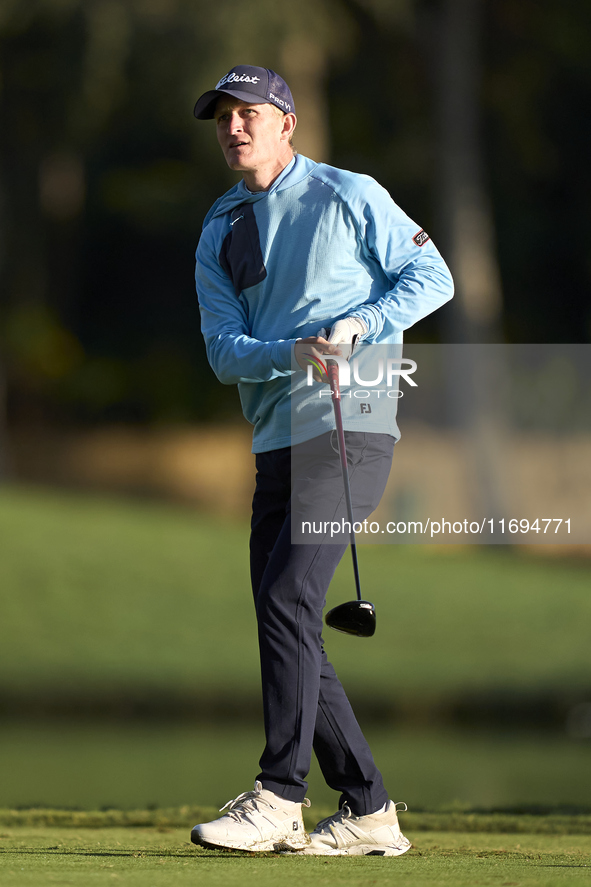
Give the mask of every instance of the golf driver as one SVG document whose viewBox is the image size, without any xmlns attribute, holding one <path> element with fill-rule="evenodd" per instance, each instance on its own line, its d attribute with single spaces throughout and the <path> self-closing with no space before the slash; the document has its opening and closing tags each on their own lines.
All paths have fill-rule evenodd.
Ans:
<svg viewBox="0 0 591 887">
<path fill-rule="evenodd" d="M 331 389 L 337 434 L 338 448 L 344 486 L 348 520 L 350 527 L 350 543 L 357 596 L 357 600 L 346 602 L 330 610 L 325 617 L 326 624 L 337 631 L 362 637 L 370 637 L 374 635 L 376 626 L 376 614 L 373 604 L 363 599 L 361 594 L 353 514 L 344 432 L 342 418 L 338 363 L 327 358 L 327 372 Z"/>
</svg>

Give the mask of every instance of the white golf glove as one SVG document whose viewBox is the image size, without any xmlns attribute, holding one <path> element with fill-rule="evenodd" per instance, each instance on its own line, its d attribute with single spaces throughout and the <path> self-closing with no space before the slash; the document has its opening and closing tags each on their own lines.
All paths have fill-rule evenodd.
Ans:
<svg viewBox="0 0 591 887">
<path fill-rule="evenodd" d="M 329 344 L 338 345 L 347 345 L 352 346 L 350 354 L 345 354 L 346 357 L 353 353 L 359 337 L 365 335 L 368 331 L 366 324 L 360 317 L 352 316 L 334 322 L 327 340 Z M 317 332 L 318 337 L 326 338 L 327 329 L 323 328 Z"/>
<path fill-rule="evenodd" d="M 344 344 L 353 345 L 354 339 L 366 334 L 368 329 L 364 321 L 360 317 L 352 316 L 339 320 L 332 326 L 328 342 L 335 345 Z"/>
</svg>

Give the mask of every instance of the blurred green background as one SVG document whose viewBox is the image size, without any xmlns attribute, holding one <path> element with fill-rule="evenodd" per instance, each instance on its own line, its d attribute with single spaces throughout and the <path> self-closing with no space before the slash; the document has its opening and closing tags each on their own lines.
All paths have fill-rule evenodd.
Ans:
<svg viewBox="0 0 591 887">
<path fill-rule="evenodd" d="M 39 805 L 81 807 L 205 804 L 220 805 L 254 780 L 262 742 L 256 627 L 247 583 L 247 521 L 215 518 L 173 505 L 126 503 L 117 499 L 23 488 L 0 494 L 2 620 L 0 624 L 0 698 L 2 705 L 0 806 Z M 582 558 L 552 557 L 494 547 L 362 546 L 359 557 L 365 591 L 379 612 L 378 633 L 368 642 L 328 632 L 326 647 L 352 698 L 392 792 L 416 806 L 587 805 L 591 767 L 588 627 L 591 616 L 588 561 Z M 341 565 L 330 591 L 329 606 L 352 597 L 349 559 Z M 314 767 L 309 792 L 316 803 L 331 806 L 336 801 Z"/>
<path fill-rule="evenodd" d="M 589 239 L 591 59 L 591 6 L 566 0 L 302 0 L 298 3 L 171 0 L 0 0 L 0 762 L 0 806 L 221 803 L 251 786 L 262 742 L 255 629 L 247 577 L 248 502 L 252 488 L 252 459 L 235 389 L 218 385 L 205 359 L 193 282 L 193 257 L 206 209 L 236 178 L 225 166 L 211 125 L 193 120 L 193 102 L 236 63 L 273 67 L 290 82 L 298 115 L 296 147 L 310 157 L 374 176 L 439 245 L 457 281 L 455 301 L 408 333 L 409 342 L 589 343 L 591 332 Z M 363 581 L 381 616 L 375 643 L 327 637 L 331 656 L 352 696 L 393 794 L 413 805 L 587 805 L 591 752 L 590 547 L 552 550 L 383 546 L 361 550 Z M 344 562 L 331 589 L 332 603 L 351 596 L 350 564 Z M 317 802 L 334 804 L 314 769 L 310 793 Z M 433 454 L 443 439 L 437 426 L 429 431 Z"/>
</svg>

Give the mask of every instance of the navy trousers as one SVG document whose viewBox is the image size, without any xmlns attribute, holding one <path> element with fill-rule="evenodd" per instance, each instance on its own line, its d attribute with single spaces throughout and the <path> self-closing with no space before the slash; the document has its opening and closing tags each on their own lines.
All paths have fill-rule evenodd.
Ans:
<svg viewBox="0 0 591 887">
<path fill-rule="evenodd" d="M 329 520 L 346 519 L 343 484 L 334 431 L 294 447 L 256 454 L 257 476 L 253 505 L 251 541 L 251 576 L 258 624 L 266 745 L 260 761 L 259 779 L 266 789 L 297 803 L 304 800 L 313 749 L 327 784 L 341 794 L 340 804 L 346 801 L 355 815 L 371 814 L 389 800 L 381 776 L 341 684 L 324 650 L 322 632 L 326 593 L 335 570 L 348 546 L 346 540 L 330 544 L 324 535 L 313 535 L 305 545 L 292 543 L 292 518 L 298 520 L 320 503 L 320 511 Z M 355 521 L 365 519 L 378 505 L 390 471 L 394 440 L 389 434 L 345 432 Z"/>
</svg>

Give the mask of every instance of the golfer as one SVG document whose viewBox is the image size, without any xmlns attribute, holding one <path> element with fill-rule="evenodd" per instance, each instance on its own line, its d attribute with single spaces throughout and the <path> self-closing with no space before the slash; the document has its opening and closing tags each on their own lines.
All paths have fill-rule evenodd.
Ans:
<svg viewBox="0 0 591 887">
<path fill-rule="evenodd" d="M 413 222 L 372 178 L 334 168 L 297 154 L 291 143 L 297 120 L 293 98 L 285 81 L 270 69 L 238 64 L 196 102 L 195 117 L 215 121 L 217 138 L 229 167 L 241 174 L 241 181 L 214 204 L 206 218 L 197 251 L 196 282 L 208 360 L 221 383 L 238 385 L 244 415 L 252 425 L 257 471 L 250 546 L 252 583 L 258 626 L 266 741 L 254 787 L 230 802 L 222 818 L 193 827 L 192 840 L 199 845 L 251 851 L 281 851 L 321 855 L 401 855 L 411 846 L 398 827 L 397 813 L 343 689 L 322 645 L 322 615 L 328 586 L 348 543 L 336 543 L 321 534 L 295 544 L 291 515 L 320 500 L 326 512 L 338 516 L 343 509 L 343 486 L 330 397 L 318 397 L 319 382 L 308 385 L 307 366 L 315 365 L 315 379 L 321 379 L 321 362 L 327 355 L 349 355 L 353 346 L 401 343 L 403 331 L 450 299 L 454 288 L 447 267 L 426 232 Z M 395 422 L 352 401 L 344 419 L 355 520 L 364 520 L 378 505 L 388 477 L 397 430 Z M 328 785 L 340 793 L 340 810 L 307 834 L 301 818 L 313 750 Z"/>
</svg>

